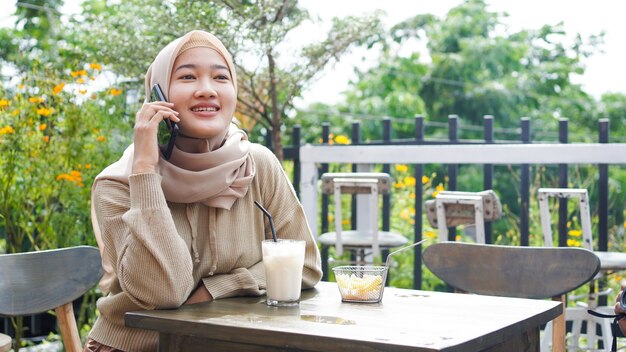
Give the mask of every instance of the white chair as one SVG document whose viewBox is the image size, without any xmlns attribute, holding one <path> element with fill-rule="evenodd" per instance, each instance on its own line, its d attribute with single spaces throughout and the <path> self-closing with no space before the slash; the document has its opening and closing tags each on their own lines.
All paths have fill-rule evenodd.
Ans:
<svg viewBox="0 0 626 352">
<path fill-rule="evenodd" d="M 344 249 L 354 252 L 357 264 L 362 264 L 369 261 L 369 256 L 378 256 L 384 250 L 401 246 L 407 243 L 409 239 L 398 233 L 379 230 L 378 219 L 378 209 L 379 195 L 389 193 L 391 188 L 391 177 L 385 173 L 361 172 L 353 173 L 326 173 L 322 175 L 322 194 L 333 195 L 334 205 L 334 219 L 335 231 L 321 234 L 318 239 L 322 246 L 322 261 L 324 274 L 328 271 L 328 248 L 334 246 L 336 255 L 342 255 Z M 342 201 L 342 194 L 364 196 L 369 198 L 367 211 L 357 210 L 357 216 L 366 216 L 368 221 L 361 221 L 357 218 L 357 228 L 352 230 L 343 230 Z"/>
<path fill-rule="evenodd" d="M 545 246 L 549 247 L 554 246 L 550 216 L 549 199 L 553 197 L 557 199 L 566 198 L 577 198 L 579 204 L 582 233 L 582 246 L 586 249 L 594 252 L 600 260 L 600 270 L 598 278 L 617 271 L 626 270 L 626 253 L 594 251 L 593 244 L 589 199 L 587 189 L 551 188 L 540 188 L 538 193 L 541 223 Z M 572 321 L 572 340 L 577 343 L 568 345 L 568 350 L 573 351 L 578 350 L 578 342 L 582 329 L 582 323 L 586 322 L 587 330 L 587 348 L 591 350 L 595 349 L 596 341 L 596 323 L 601 329 L 603 347 L 606 351 L 611 345 L 611 336 L 610 319 L 598 318 L 587 313 L 587 308 L 609 314 L 613 311 L 613 307 L 597 307 L 598 296 L 610 294 L 610 289 L 606 291 L 595 293 L 591 289 L 586 302 L 577 302 L 577 307 L 567 307 L 566 312 L 566 320 Z M 546 341 L 542 342 L 542 350 L 547 350 Z M 552 327 L 547 325 L 546 332 Z M 583 297 L 571 297 L 578 300 Z M 593 280 L 591 284 L 595 288 Z"/>
<path fill-rule="evenodd" d="M 432 227 L 438 228 L 439 236 L 439 240 L 443 242 L 448 240 L 448 227 L 463 225 L 474 225 L 476 229 L 476 243 L 485 243 L 485 229 L 484 225 L 485 221 L 492 221 L 500 218 L 502 211 L 501 204 L 498 197 L 494 191 L 488 190 L 479 192 L 443 191 L 438 194 L 434 200 L 430 200 L 425 203 L 426 208 L 427 218 Z M 445 224 L 440 227 L 439 224 Z"/>
</svg>

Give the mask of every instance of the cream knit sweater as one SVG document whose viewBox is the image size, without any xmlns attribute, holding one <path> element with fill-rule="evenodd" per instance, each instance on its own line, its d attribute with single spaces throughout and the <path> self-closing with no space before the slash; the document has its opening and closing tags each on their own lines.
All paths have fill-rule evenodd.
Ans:
<svg viewBox="0 0 626 352">
<path fill-rule="evenodd" d="M 104 255 L 109 257 L 117 277 L 111 285 L 109 294 L 99 299 L 97 304 L 100 314 L 89 336 L 100 343 L 128 352 L 157 350 L 157 334 L 146 330 L 126 328 L 124 324 L 124 314 L 131 310 L 174 308 L 181 306 L 201 281 L 215 299 L 245 295 L 262 295 L 265 291 L 265 275 L 262 261 L 261 240 L 271 237 L 270 227 L 262 212 L 254 204 L 255 199 L 272 214 L 278 238 L 302 239 L 307 241 L 303 278 L 303 288 L 312 288 L 321 278 L 320 256 L 303 211 L 294 191 L 279 162 L 271 152 L 263 146 L 252 144 L 251 152 L 256 164 L 257 172 L 246 195 L 236 201 L 230 210 L 209 207 L 198 203 L 185 204 L 166 202 L 160 185 L 161 176 L 157 174 L 142 174 L 129 176 L 129 185 L 109 180 L 100 181 L 94 191 L 95 209 L 105 247 Z"/>
</svg>

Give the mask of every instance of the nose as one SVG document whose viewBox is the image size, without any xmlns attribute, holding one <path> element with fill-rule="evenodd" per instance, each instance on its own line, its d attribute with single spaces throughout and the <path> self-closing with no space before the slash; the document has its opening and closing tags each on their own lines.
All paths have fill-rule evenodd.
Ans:
<svg viewBox="0 0 626 352">
<path fill-rule="evenodd" d="M 212 81 L 209 79 L 206 78 L 198 80 L 198 85 L 196 90 L 194 94 L 197 97 L 202 97 L 206 98 L 211 97 L 215 97 L 217 96 L 217 92 L 214 86 Z"/>
</svg>

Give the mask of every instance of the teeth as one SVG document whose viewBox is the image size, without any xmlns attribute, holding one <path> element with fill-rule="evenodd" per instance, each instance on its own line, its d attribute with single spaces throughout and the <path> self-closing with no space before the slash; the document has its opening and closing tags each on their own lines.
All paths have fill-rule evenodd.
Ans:
<svg viewBox="0 0 626 352">
<path fill-rule="evenodd" d="M 197 112 L 212 112 L 218 110 L 214 107 L 201 107 L 199 108 L 193 108 L 192 111 Z"/>
</svg>

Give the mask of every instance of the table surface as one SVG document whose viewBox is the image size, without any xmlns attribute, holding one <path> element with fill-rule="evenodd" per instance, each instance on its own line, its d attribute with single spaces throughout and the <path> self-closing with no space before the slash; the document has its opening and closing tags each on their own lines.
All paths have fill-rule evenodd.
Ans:
<svg viewBox="0 0 626 352">
<path fill-rule="evenodd" d="M 476 351 L 491 347 L 530 331 L 537 332 L 540 325 L 553 319 L 563 311 L 560 303 L 548 300 L 534 300 L 401 289 L 386 287 L 382 303 L 342 303 L 336 283 L 321 282 L 313 289 L 303 291 L 301 303 L 298 307 L 268 307 L 265 303 L 265 297 L 241 297 L 217 300 L 212 302 L 185 306 L 175 310 L 140 311 L 126 313 L 126 326 L 158 331 L 162 335 L 176 335 L 272 347 L 309 350 L 447 351 Z"/>
</svg>

